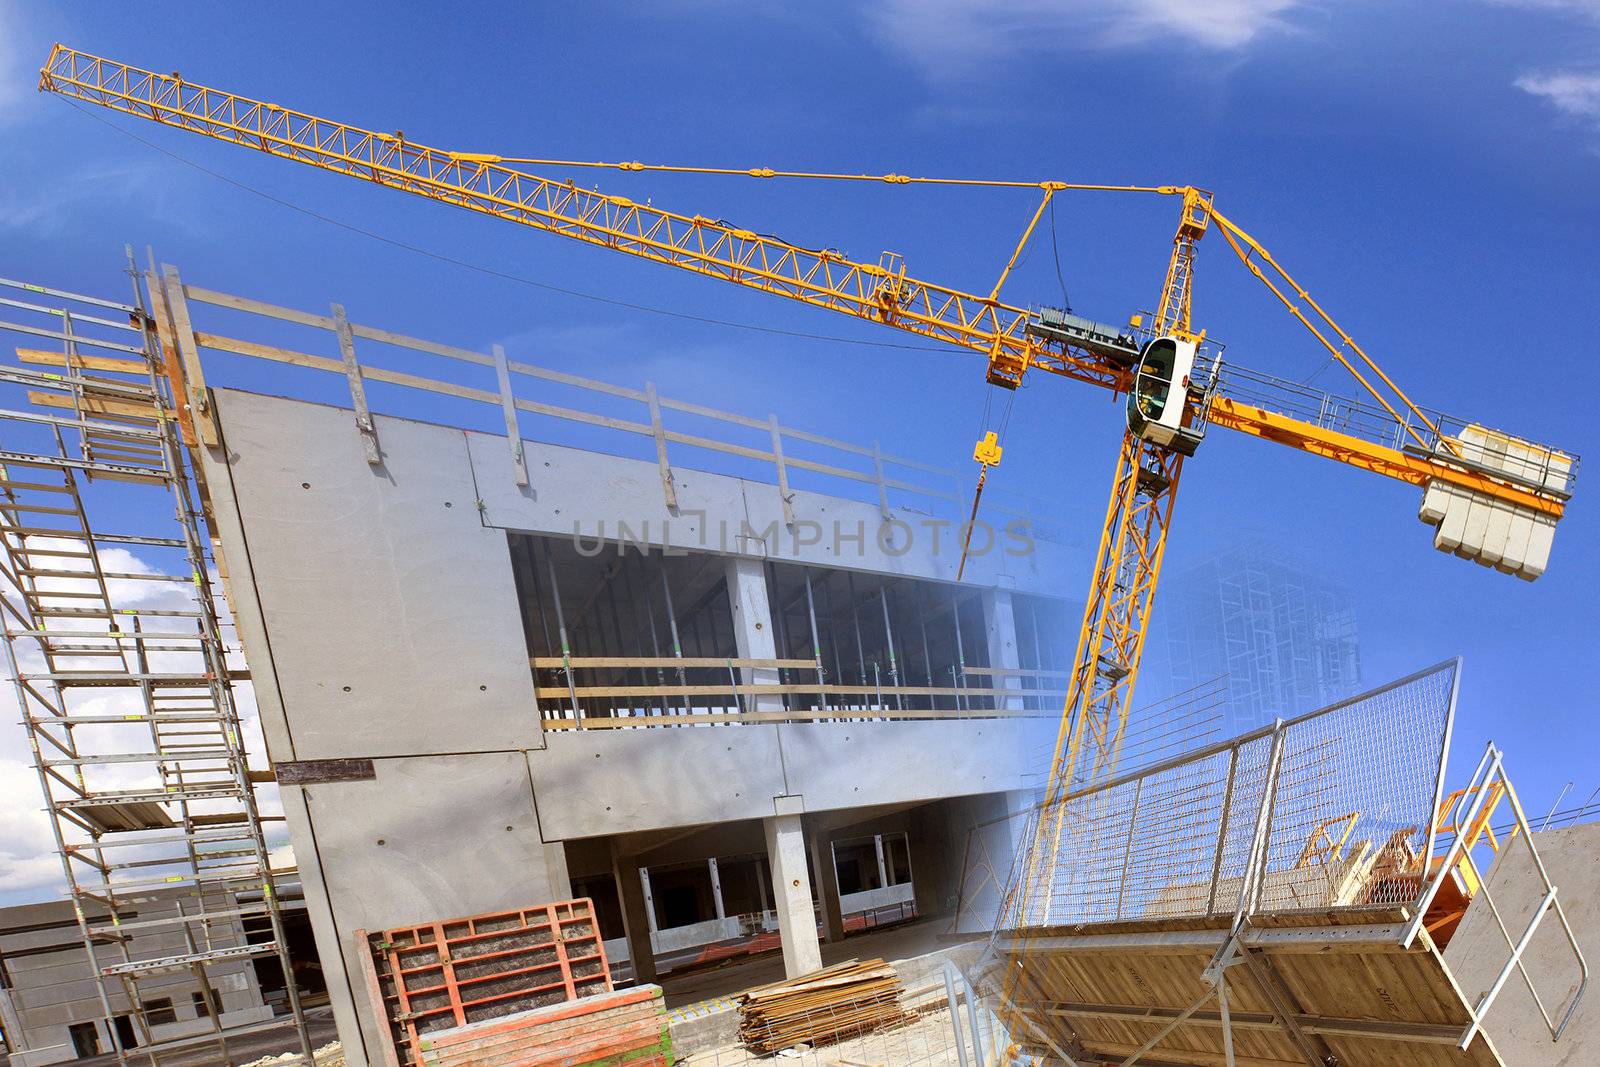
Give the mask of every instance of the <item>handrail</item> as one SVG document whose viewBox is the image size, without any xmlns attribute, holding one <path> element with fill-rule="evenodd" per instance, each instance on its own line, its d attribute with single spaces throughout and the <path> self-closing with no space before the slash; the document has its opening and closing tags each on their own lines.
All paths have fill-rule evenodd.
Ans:
<svg viewBox="0 0 1600 1067">
<path fill-rule="evenodd" d="M 1455 825 L 1462 827 L 1427 882 L 1400 944 L 1408 949 L 1423 929 L 1429 908 L 1447 879 L 1460 868 L 1476 899 L 1481 898 L 1510 951 L 1506 961 L 1487 990 L 1467 1009 L 1470 1021 L 1457 1046 L 1467 1050 L 1513 971 L 1520 974 L 1553 1039 L 1557 1041 L 1569 1024 L 1586 989 L 1589 971 L 1581 948 L 1534 841 L 1533 834 L 1515 790 L 1504 769 L 1502 753 L 1491 741 L 1466 787 L 1452 794 L 1440 816 L 1470 800 Z M 1495 900 L 1492 888 L 1472 856 L 1475 846 L 1487 839 L 1498 857 L 1503 854 L 1489 827 L 1494 811 L 1502 801 L 1509 802 L 1516 823 L 1505 844 L 1523 840 L 1544 891 L 1521 935 L 1514 939 Z M 1553 911 L 1577 963 L 1580 978 L 1559 1020 L 1553 1018 L 1523 962 L 1523 955 L 1547 914 Z"/>
<path fill-rule="evenodd" d="M 654 439 L 665 482 L 671 478 L 666 446 L 674 444 L 774 465 L 777 483 L 786 490 L 790 469 L 876 487 L 879 504 L 887 511 L 887 492 L 894 491 L 959 505 L 967 499 L 964 473 L 865 445 L 782 425 L 774 416 L 760 418 L 654 394 L 652 385 L 638 390 L 521 361 L 506 360 L 507 372 L 646 406 L 646 418 L 634 420 L 518 397 L 511 398 L 511 406 L 517 411 Z M 192 333 L 196 348 L 348 377 L 355 368 L 357 378 L 499 407 L 506 403 L 500 392 L 358 362 L 353 351 L 342 359 L 197 328 Z M 340 332 L 340 318 L 180 282 L 167 287 L 169 299 L 221 308 L 336 334 Z M 349 320 L 345 325 L 352 340 L 370 341 L 494 371 L 493 355 Z M 735 443 L 663 427 L 658 415 L 665 409 L 769 434 L 772 443 L 765 447 Z M 789 454 L 787 444 L 801 442 L 870 461 L 864 470 Z M 896 475 L 884 468 L 900 468 L 949 480 L 947 488 Z M 1031 508 L 1007 506 L 1002 500 L 993 510 L 1012 518 L 1031 517 Z M 792 509 L 785 503 L 785 522 L 792 522 Z M 1025 505 L 1041 505 L 1045 502 L 1025 499 Z M 1046 536 L 1036 528 L 1033 536 Z"/>
</svg>

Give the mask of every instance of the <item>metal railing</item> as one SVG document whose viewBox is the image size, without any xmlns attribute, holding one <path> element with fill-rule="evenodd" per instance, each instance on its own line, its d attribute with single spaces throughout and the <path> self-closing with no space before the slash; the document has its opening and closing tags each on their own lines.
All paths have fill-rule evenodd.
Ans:
<svg viewBox="0 0 1600 1067">
<path fill-rule="evenodd" d="M 1490 742 L 1467 786 L 1457 792 L 1439 812 L 1440 821 L 1454 815 L 1452 825 L 1459 828 L 1445 853 L 1436 859 L 1405 935 L 1404 944 L 1408 947 L 1430 923 L 1431 907 L 1444 887 L 1453 880 L 1463 884 L 1474 900 L 1482 898 L 1489 918 L 1509 949 L 1508 957 L 1485 991 L 1467 1008 L 1471 1021 L 1459 1042 L 1460 1049 L 1467 1049 L 1514 971 L 1520 975 L 1553 1040 L 1560 1039 L 1587 988 L 1588 966 L 1554 884 L 1533 842 L 1533 833 L 1514 787 L 1504 772 L 1502 752 Z M 1555 915 L 1562 937 L 1574 957 L 1578 977 L 1569 997 L 1553 1016 L 1523 961 L 1535 935 L 1551 913 Z M 1519 933 L 1514 938 L 1501 904 L 1496 901 L 1492 878 L 1479 866 L 1474 854 L 1487 843 L 1497 864 L 1506 862 L 1508 850 L 1519 842 L 1526 851 L 1539 894 Z M 1503 846 L 1489 827 L 1494 812 L 1501 802 L 1509 803 L 1514 822 Z"/>
<path fill-rule="evenodd" d="M 963 931 L 1051 932 L 1113 922 L 1178 919 L 1230 919 L 1236 931 L 1260 914 L 1373 910 L 1374 921 L 1397 928 L 1400 948 L 1409 949 L 1426 933 L 1435 952 L 1450 943 L 1452 967 L 1488 968 L 1476 997 L 1464 1004 L 1468 1020 L 1457 1041 L 1466 1050 L 1513 975 L 1519 975 L 1553 1041 L 1566 1030 L 1587 987 L 1588 965 L 1497 748 L 1491 743 L 1465 787 L 1445 796 L 1443 786 L 1459 678 L 1459 660 L 1452 659 L 1348 700 L 1128 774 L 1069 796 L 1059 805 L 1033 808 L 973 829 L 957 925 Z M 1536 935 L 1553 914 L 1560 950 L 1571 953 L 1574 977 L 1554 1006 L 1541 994 L 1527 960 Z M 1514 848 L 1527 850 L 1519 882 L 1497 894 L 1493 883 Z M 1453 937 L 1472 904 L 1473 940 L 1458 951 Z M 1512 810 L 1509 833 L 1492 829 L 1495 811 L 1502 802 Z M 1548 951 L 1541 956 L 1540 977 L 1560 973 Z M 1492 954 L 1496 942 L 1505 942 L 1504 962 Z M 996 918 L 990 926 L 979 915 L 985 906 Z M 1492 855 L 1492 871 L 1479 857 Z"/>
<path fill-rule="evenodd" d="M 1401 451 L 1413 452 L 1511 480 L 1542 492 L 1552 492 L 1564 498 L 1571 494 L 1579 465 L 1579 456 L 1529 442 L 1464 419 L 1427 408 L 1420 409 L 1433 426 L 1426 425 L 1404 410 L 1399 418 L 1376 403 L 1349 398 L 1316 387 L 1219 360 L 1213 372 L 1215 390 L 1234 402 L 1255 406 L 1324 428 Z M 1413 433 L 1429 443 L 1423 451 L 1416 443 Z"/>
<path fill-rule="evenodd" d="M 1011 928 L 1361 906 L 1409 906 L 1421 896 L 1425 857 L 1431 853 L 1460 665 L 1452 659 L 1337 704 L 1224 741 L 1069 795 L 1062 803 L 1033 811 L 1021 841 L 1032 843 L 1011 888 L 1002 925 Z"/>
</svg>

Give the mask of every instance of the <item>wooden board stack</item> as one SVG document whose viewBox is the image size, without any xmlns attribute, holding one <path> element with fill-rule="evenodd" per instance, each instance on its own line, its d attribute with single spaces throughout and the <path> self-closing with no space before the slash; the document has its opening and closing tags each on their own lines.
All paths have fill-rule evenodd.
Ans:
<svg viewBox="0 0 1600 1067">
<path fill-rule="evenodd" d="M 747 1049 L 758 1054 L 770 1054 L 802 1044 L 820 1046 L 912 1021 L 916 1016 L 902 1008 L 898 998 L 905 990 L 896 971 L 881 959 L 848 961 L 809 975 L 748 990 L 739 996 L 740 1038 Z"/>
</svg>

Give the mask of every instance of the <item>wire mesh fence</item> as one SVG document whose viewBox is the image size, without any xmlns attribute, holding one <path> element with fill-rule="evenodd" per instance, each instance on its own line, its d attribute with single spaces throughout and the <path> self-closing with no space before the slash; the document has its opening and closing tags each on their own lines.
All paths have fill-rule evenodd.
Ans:
<svg viewBox="0 0 1600 1067">
<path fill-rule="evenodd" d="M 964 930 L 1070 925 L 1132 920 L 1412 903 L 1420 893 L 1435 822 L 1460 664 L 1454 659 L 1311 713 L 1190 752 L 1069 795 L 1064 801 L 977 829 L 969 842 L 959 927 Z"/>
</svg>

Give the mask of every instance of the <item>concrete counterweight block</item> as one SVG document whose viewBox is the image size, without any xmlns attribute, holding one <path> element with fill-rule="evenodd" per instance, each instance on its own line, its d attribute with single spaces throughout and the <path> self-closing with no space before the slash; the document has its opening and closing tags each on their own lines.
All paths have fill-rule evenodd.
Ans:
<svg viewBox="0 0 1600 1067">
<path fill-rule="evenodd" d="M 1435 548 L 1531 581 L 1543 574 L 1548 564 L 1556 523 L 1554 518 L 1457 485 L 1434 480 L 1426 486 L 1418 517 L 1435 528 Z M 1566 491 L 1571 477 L 1572 457 L 1478 426 L 1469 426 L 1451 444 L 1460 458 L 1479 468 L 1499 471 L 1550 490 Z"/>
</svg>

